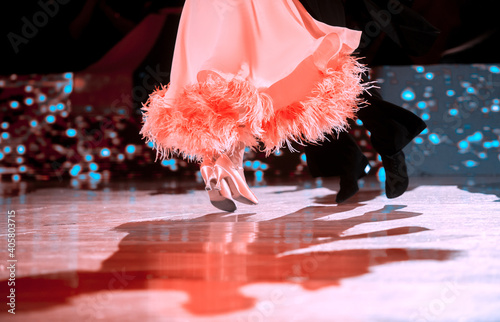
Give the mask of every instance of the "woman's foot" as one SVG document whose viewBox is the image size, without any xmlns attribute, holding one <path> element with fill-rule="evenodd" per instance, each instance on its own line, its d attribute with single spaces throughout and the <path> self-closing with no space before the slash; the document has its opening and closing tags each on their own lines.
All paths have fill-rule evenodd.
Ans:
<svg viewBox="0 0 500 322">
<path fill-rule="evenodd" d="M 231 192 L 229 187 L 226 182 L 217 183 L 217 179 L 215 171 L 215 164 L 213 160 L 203 162 L 199 168 L 203 179 L 205 183 L 205 190 L 208 192 L 210 200 L 213 206 L 221 210 L 230 212 L 234 212 L 237 208 L 234 202 L 231 198 Z"/>
<path fill-rule="evenodd" d="M 217 185 L 221 184 L 225 181 L 228 185 L 233 199 L 246 204 L 254 205 L 258 204 L 258 200 L 252 191 L 251 191 L 246 182 L 242 165 L 243 163 L 243 157 L 245 146 L 240 143 L 236 147 L 231 153 L 221 155 L 217 160 L 215 164 L 215 170 L 217 178 Z"/>
</svg>

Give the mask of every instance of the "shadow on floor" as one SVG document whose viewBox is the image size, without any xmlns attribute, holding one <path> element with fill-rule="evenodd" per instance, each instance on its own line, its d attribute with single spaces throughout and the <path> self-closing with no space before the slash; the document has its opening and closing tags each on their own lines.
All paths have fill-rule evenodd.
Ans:
<svg viewBox="0 0 500 322">
<path fill-rule="evenodd" d="M 500 183 L 496 182 L 497 183 L 479 183 L 471 185 L 459 185 L 458 188 L 465 191 L 473 193 L 480 193 L 488 195 L 496 195 L 499 199 L 498 199 L 493 202 L 500 202 Z"/>
<path fill-rule="evenodd" d="M 381 209 L 349 218 L 334 220 L 335 215 L 359 207 L 359 202 L 342 206 L 311 206 L 275 219 L 257 222 L 251 221 L 252 214 L 212 213 L 192 220 L 176 221 L 168 220 L 126 223 L 117 227 L 116 231 L 128 233 L 120 242 L 118 250 L 103 262 L 100 271 L 73 271 L 20 278 L 16 279 L 16 287 L 23 292 L 17 293 L 18 313 L 40 310 L 63 304 L 70 305 L 76 295 L 95 294 L 77 302 L 74 315 L 77 320 L 99 318 L 99 313 L 106 304 L 105 295 L 111 292 L 134 290 L 146 290 L 183 291 L 190 297 L 182 306 L 194 315 L 216 315 L 255 307 L 257 299 L 245 295 L 239 290 L 244 286 L 254 283 L 287 283 L 309 290 L 338 286 L 343 279 L 365 275 L 373 266 L 396 262 L 429 260 L 446 261 L 460 253 L 452 250 L 412 248 L 388 248 L 331 250 L 335 242 L 347 240 L 377 238 L 389 236 L 403 236 L 429 230 L 419 226 L 400 226 L 395 228 L 354 235 L 345 235 L 346 231 L 358 225 L 417 217 L 420 213 L 400 211 L 406 206 L 398 205 L 388 205 Z M 0 281 L 2 294 L 8 294 L 7 281 Z"/>
</svg>

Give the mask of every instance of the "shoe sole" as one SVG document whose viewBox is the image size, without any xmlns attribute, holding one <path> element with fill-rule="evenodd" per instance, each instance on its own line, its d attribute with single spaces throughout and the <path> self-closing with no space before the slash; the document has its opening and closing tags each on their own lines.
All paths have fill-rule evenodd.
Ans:
<svg viewBox="0 0 500 322">
<path fill-rule="evenodd" d="M 216 190 L 212 185 L 215 183 L 211 182 L 211 189 L 207 191 L 209 195 L 210 201 L 213 206 L 221 210 L 229 212 L 233 212 L 237 210 L 237 207 L 233 200 L 227 198 L 222 195 L 220 190 Z M 227 187 L 227 183 L 224 182 L 225 188 L 229 190 L 229 187 Z"/>
</svg>

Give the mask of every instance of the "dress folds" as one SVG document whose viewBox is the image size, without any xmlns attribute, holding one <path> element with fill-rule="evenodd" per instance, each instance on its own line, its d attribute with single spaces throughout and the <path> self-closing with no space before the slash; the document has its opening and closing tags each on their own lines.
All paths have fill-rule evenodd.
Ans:
<svg viewBox="0 0 500 322">
<path fill-rule="evenodd" d="M 144 106 L 144 124 L 141 132 L 147 140 L 153 142 L 160 156 L 165 158 L 175 154 L 200 161 L 207 157 L 230 151 L 240 142 L 251 147 L 257 147 L 261 141 L 266 152 L 283 147 L 292 141 L 303 142 L 317 142 L 323 140 L 326 134 L 344 130 L 348 125 L 347 119 L 355 117 L 363 87 L 361 78 L 364 68 L 351 55 L 359 43 L 361 32 L 339 27 L 330 26 L 314 20 L 297 0 L 187 0 L 183 9 L 177 36 L 172 66 L 170 84 L 154 91 Z"/>
</svg>

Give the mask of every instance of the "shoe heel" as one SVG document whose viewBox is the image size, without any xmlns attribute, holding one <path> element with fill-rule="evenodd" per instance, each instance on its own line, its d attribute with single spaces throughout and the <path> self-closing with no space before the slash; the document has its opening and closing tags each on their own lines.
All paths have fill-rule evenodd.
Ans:
<svg viewBox="0 0 500 322">
<path fill-rule="evenodd" d="M 248 186 L 245 180 L 241 176 L 239 172 L 235 169 L 232 163 L 226 155 L 222 155 L 217 161 L 215 168 L 216 175 L 217 181 L 216 187 L 221 184 L 222 180 L 226 181 L 232 194 L 232 198 L 242 203 L 250 205 L 254 205 L 258 204 L 258 200 Z"/>
<path fill-rule="evenodd" d="M 205 190 L 207 191 L 212 191 L 211 182 L 214 177 L 213 170 L 213 168 L 209 166 L 201 166 L 200 171 L 203 179 L 205 183 Z"/>
<path fill-rule="evenodd" d="M 223 181 L 221 186 L 221 183 L 217 178 L 213 167 L 204 165 L 200 169 L 201 174 L 205 183 L 205 189 L 208 193 L 211 204 L 215 207 L 221 210 L 229 212 L 234 212 L 237 208 L 234 202 L 231 198 L 230 188 Z"/>
</svg>

